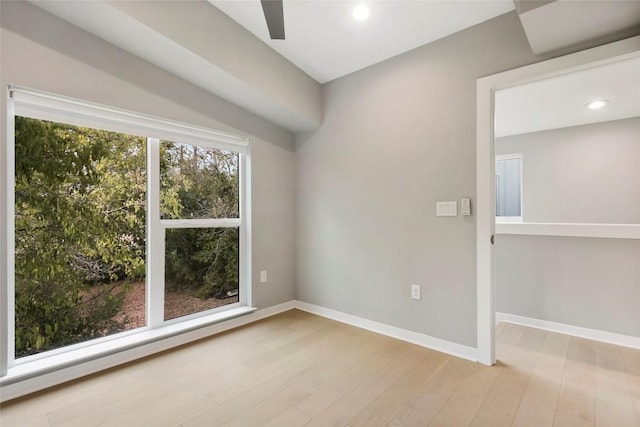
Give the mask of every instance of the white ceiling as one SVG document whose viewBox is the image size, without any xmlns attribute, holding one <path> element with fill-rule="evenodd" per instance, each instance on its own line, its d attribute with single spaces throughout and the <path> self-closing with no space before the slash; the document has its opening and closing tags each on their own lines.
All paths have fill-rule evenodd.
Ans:
<svg viewBox="0 0 640 427">
<path fill-rule="evenodd" d="M 366 0 L 362 1 L 340 0 L 283 0 L 286 40 L 270 40 L 262 10 L 260 0 L 208 0 L 214 5 L 262 40 L 279 53 L 319 82 L 324 83 L 443 37 L 510 11 L 515 7 L 512 0 Z M 356 21 L 351 14 L 353 7 L 360 3 L 366 3 L 372 12 L 366 21 Z"/>
<path fill-rule="evenodd" d="M 563 75 L 498 91 L 495 96 L 496 132 L 497 137 L 547 130 L 634 117 L 640 117 L 640 57 Z M 587 103 L 599 99 L 609 100 L 608 105 L 598 110 L 591 110 L 585 107 Z"/>
</svg>

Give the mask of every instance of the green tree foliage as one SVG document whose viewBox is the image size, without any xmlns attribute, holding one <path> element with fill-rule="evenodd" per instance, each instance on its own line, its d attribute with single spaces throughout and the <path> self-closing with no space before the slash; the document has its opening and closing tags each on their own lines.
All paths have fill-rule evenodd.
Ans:
<svg viewBox="0 0 640 427">
<path fill-rule="evenodd" d="M 169 219 L 214 218 L 239 218 L 239 208 L 238 173 L 239 167 L 237 154 L 216 149 L 199 147 L 174 142 L 162 141 L 161 146 L 161 189 L 164 194 L 161 203 L 161 209 L 163 217 Z M 178 205 L 174 204 L 169 198 L 175 194 L 178 198 Z"/>
<path fill-rule="evenodd" d="M 78 342 L 120 331 L 124 328 L 126 320 L 116 320 L 116 314 L 120 311 L 126 287 L 109 283 L 120 278 L 137 278 L 144 274 L 145 156 L 145 139 L 112 132 L 90 129 L 20 117 L 16 117 L 15 134 L 16 146 L 15 213 L 15 255 L 16 355 L 21 356 Z"/>
<path fill-rule="evenodd" d="M 167 230 L 165 272 L 167 288 L 169 292 L 176 290 L 193 290 L 198 297 L 205 298 L 215 297 L 224 299 L 229 291 L 238 290 L 238 229 L 232 228 L 184 228 Z"/>
<path fill-rule="evenodd" d="M 171 188 L 177 189 L 179 204 L 178 208 L 167 201 L 168 197 L 162 197 L 161 210 L 164 217 L 174 219 L 205 218 L 235 218 L 239 217 L 238 162 L 238 155 L 230 152 L 163 141 L 161 145 L 162 165 L 166 169 L 161 172 L 161 186 L 163 193 L 172 194 Z M 167 290 L 186 289 L 193 290 L 200 298 L 225 297 L 227 292 L 238 289 L 238 263 L 239 259 L 238 246 L 239 238 L 238 229 L 230 228 L 185 228 L 179 229 L 167 230 L 165 272 Z"/>
<path fill-rule="evenodd" d="M 119 314 L 130 282 L 144 278 L 145 262 L 146 138 L 20 117 L 16 117 L 15 252 L 16 357 L 23 356 L 84 341 L 124 330 L 129 319 Z M 238 217 L 238 156 L 232 153 L 167 142 L 161 144 L 161 208 L 164 218 L 207 218 Z M 238 230 L 232 228 L 206 229 L 191 228 L 166 231 L 166 280 L 168 289 L 186 289 L 201 297 L 226 296 L 226 292 L 238 288 Z"/>
</svg>

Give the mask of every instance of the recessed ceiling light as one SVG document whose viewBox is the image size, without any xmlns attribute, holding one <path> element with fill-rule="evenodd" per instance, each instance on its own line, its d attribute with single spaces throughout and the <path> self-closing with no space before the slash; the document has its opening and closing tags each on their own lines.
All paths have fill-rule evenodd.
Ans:
<svg viewBox="0 0 640 427">
<path fill-rule="evenodd" d="M 590 102 L 586 105 L 588 109 L 594 110 L 599 109 L 603 107 L 608 104 L 608 100 L 595 100 L 591 102 Z"/>
<path fill-rule="evenodd" d="M 353 16 L 356 20 L 364 20 L 368 18 L 370 14 L 370 9 L 364 4 L 359 4 L 354 7 L 352 14 Z"/>
</svg>

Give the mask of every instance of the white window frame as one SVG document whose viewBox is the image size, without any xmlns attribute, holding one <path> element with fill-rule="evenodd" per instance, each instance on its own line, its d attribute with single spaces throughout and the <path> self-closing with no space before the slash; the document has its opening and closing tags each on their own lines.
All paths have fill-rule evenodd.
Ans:
<svg viewBox="0 0 640 427">
<path fill-rule="evenodd" d="M 147 138 L 147 181 L 148 185 L 147 190 L 149 205 L 147 212 L 147 236 L 148 240 L 147 265 L 155 264 L 156 268 L 152 272 L 149 268 L 147 273 L 153 275 L 152 279 L 146 279 L 150 282 L 162 282 L 163 286 L 147 287 L 147 300 L 156 302 L 152 304 L 147 304 L 147 326 L 154 328 L 187 320 L 243 306 L 250 305 L 246 288 L 242 286 L 246 276 L 246 270 L 243 266 L 247 255 L 246 244 L 240 244 L 239 257 L 239 282 L 240 286 L 238 302 L 202 312 L 195 313 L 168 320 L 164 320 L 165 296 L 165 290 L 164 283 L 166 230 L 180 228 L 239 228 L 239 242 L 244 242 L 245 235 L 243 218 L 245 213 L 244 190 L 246 182 L 243 171 L 247 168 L 246 156 L 240 151 L 239 162 L 240 214 L 238 218 L 209 218 L 187 219 L 162 219 L 160 209 L 160 138 Z M 202 147 L 215 149 L 219 147 L 209 141 L 204 141 L 195 145 Z"/>
<path fill-rule="evenodd" d="M 500 160 L 508 160 L 519 159 L 520 161 L 520 216 L 498 216 L 496 212 L 496 223 L 522 223 L 524 214 L 523 193 L 524 188 L 523 177 L 523 165 L 524 167 L 523 157 L 522 153 L 513 153 L 509 154 L 501 155 L 496 155 L 495 158 L 496 162 Z M 498 200 L 498 196 L 496 193 L 496 201 Z"/>
<path fill-rule="evenodd" d="M 118 348 L 128 349 L 254 311 L 251 295 L 251 235 L 250 185 L 251 179 L 249 138 L 199 127 L 20 87 L 10 86 L 7 93 L 6 142 L 1 159 L 0 169 L 5 171 L 1 179 L 3 194 L 0 217 L 5 238 L 4 250 L 6 257 L 1 258 L 3 272 L 0 283 L 0 306 L 0 311 L 4 314 L 0 321 L 0 384 L 6 380 L 10 383 L 20 376 L 29 377 L 62 366 L 67 366 L 75 360 L 85 362 L 111 353 Z M 15 229 L 15 115 L 129 134 L 147 136 L 147 225 L 146 286 L 147 326 L 140 328 L 22 358 L 15 360 L 15 323 L 14 319 L 15 277 Z M 225 227 L 239 228 L 239 302 L 164 322 L 164 236 L 166 228 Z M 161 139 L 236 152 L 239 156 L 239 218 L 224 219 L 160 220 L 159 144 Z"/>
</svg>

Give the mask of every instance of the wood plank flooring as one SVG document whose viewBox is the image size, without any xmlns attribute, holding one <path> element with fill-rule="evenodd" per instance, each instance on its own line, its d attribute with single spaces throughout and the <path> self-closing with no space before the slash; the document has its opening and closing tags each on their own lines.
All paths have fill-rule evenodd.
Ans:
<svg viewBox="0 0 640 427">
<path fill-rule="evenodd" d="M 383 426 L 595 426 L 640 427 L 640 351 L 508 324 L 500 324 L 497 329 L 497 366 L 487 367 L 296 310 L 139 361 L 4 404 L 0 408 L 1 427 L 24 426 L 112 426 L 125 427 L 268 426 L 272 427 Z"/>
</svg>

